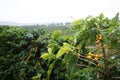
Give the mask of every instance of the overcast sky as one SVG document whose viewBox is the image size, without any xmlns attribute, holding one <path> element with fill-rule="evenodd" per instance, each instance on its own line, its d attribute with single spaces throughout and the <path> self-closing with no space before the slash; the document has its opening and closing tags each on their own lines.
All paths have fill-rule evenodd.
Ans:
<svg viewBox="0 0 120 80">
<path fill-rule="evenodd" d="M 94 16 L 98 16 L 100 13 L 104 13 L 104 15 L 110 18 L 114 16 L 118 11 L 120 14 L 120 0 L 0 0 L 0 21 L 10 21 L 14 22 L 29 23 L 39 23 L 56 22 L 60 22 L 73 21 L 73 19 L 85 18 L 86 16 L 90 15 Z"/>
</svg>

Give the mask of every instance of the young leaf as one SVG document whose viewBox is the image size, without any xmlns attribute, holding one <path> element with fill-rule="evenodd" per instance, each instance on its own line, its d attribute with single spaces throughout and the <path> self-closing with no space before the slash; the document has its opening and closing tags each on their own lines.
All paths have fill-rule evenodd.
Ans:
<svg viewBox="0 0 120 80">
<path fill-rule="evenodd" d="M 71 50 L 72 47 L 70 47 L 72 46 L 67 43 L 63 43 L 63 45 L 60 49 L 56 55 L 56 58 L 60 58 L 62 55 Z"/>
<path fill-rule="evenodd" d="M 49 53 L 45 53 L 41 55 L 41 57 L 43 60 L 47 60 L 49 55 Z"/>
</svg>

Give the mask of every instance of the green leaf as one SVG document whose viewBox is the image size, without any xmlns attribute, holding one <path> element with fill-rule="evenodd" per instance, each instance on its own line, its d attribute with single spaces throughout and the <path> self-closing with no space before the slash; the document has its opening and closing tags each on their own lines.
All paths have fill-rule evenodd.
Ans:
<svg viewBox="0 0 120 80">
<path fill-rule="evenodd" d="M 76 68 L 76 66 L 78 59 L 78 57 L 75 53 L 71 58 L 69 62 L 67 71 L 68 77 L 69 80 L 73 80 L 73 74 Z"/>
<path fill-rule="evenodd" d="M 75 27 L 77 29 L 82 29 L 85 23 L 83 19 L 79 19 L 71 23 L 71 26 Z"/>
<path fill-rule="evenodd" d="M 60 49 L 56 55 L 56 58 L 60 58 L 62 55 L 71 50 L 72 46 L 67 43 L 63 43 L 63 45 Z"/>
<path fill-rule="evenodd" d="M 93 28 L 89 31 L 90 35 L 90 40 L 91 44 L 95 44 L 97 31 L 95 28 Z"/>
<path fill-rule="evenodd" d="M 69 65 L 68 64 L 70 60 L 73 55 L 74 54 L 70 53 L 66 55 L 65 56 L 63 60 L 62 63 L 63 64 Z"/>
<path fill-rule="evenodd" d="M 96 78 L 96 73 L 95 75 L 92 69 L 93 68 L 85 68 L 81 70 L 80 70 L 77 72 L 75 74 L 76 78 L 78 75 L 78 80 L 95 80 Z"/>
<path fill-rule="evenodd" d="M 52 48 L 48 48 L 48 52 L 51 53 L 52 53 Z"/>
<path fill-rule="evenodd" d="M 52 39 L 54 39 L 58 38 L 61 34 L 61 30 L 57 30 L 53 32 L 51 36 Z"/>
<path fill-rule="evenodd" d="M 49 55 L 49 53 L 46 53 L 42 54 L 40 58 L 44 59 L 42 60 L 47 60 Z"/>
<path fill-rule="evenodd" d="M 51 53 L 45 53 L 43 54 L 42 54 L 40 58 L 42 58 L 45 62 L 45 60 L 49 60 L 48 61 L 49 64 L 51 60 L 55 59 L 55 55 Z"/>
<path fill-rule="evenodd" d="M 119 14 L 118 12 L 114 18 L 112 18 L 111 23 L 113 26 L 117 26 L 119 22 Z"/>
<path fill-rule="evenodd" d="M 104 14 L 102 12 L 99 17 L 101 21 L 104 17 Z"/>
<path fill-rule="evenodd" d="M 49 66 L 47 73 L 48 77 L 47 75 L 47 79 L 49 80 L 49 78 L 51 74 L 54 67 L 54 65 L 57 60 L 54 60 Z"/>
<path fill-rule="evenodd" d="M 111 43 L 112 48 L 116 48 L 117 46 L 117 39 L 113 39 L 112 38 Z"/>
<path fill-rule="evenodd" d="M 41 76 L 41 74 L 37 74 L 37 76 L 33 76 L 32 79 L 33 80 L 39 80 Z"/>
</svg>

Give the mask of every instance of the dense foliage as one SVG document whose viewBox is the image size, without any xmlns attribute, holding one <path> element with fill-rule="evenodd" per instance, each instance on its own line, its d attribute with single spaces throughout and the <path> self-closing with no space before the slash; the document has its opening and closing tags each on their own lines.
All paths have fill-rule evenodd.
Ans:
<svg viewBox="0 0 120 80">
<path fill-rule="evenodd" d="M 96 17 L 89 16 L 84 19 L 80 19 L 75 21 L 71 23 L 71 27 L 65 31 L 57 30 L 52 32 L 47 36 L 46 37 L 45 30 L 41 29 L 42 28 L 32 29 L 28 29 L 17 27 L 0 26 L 0 79 L 3 80 L 31 80 L 29 79 L 38 80 L 113 80 L 120 79 L 120 27 L 119 14 L 117 13 L 115 17 L 111 19 L 110 19 L 106 17 L 102 14 Z"/>
<path fill-rule="evenodd" d="M 16 27 L 1 26 L 0 29 L 1 29 L 0 36 L 0 79 L 3 80 L 28 80 L 33 77 L 31 76 L 37 75 L 37 73 L 39 73 L 43 72 L 43 71 L 40 65 L 40 58 L 41 53 L 47 50 L 46 46 L 47 44 L 47 42 L 45 38 L 42 38 L 44 33 L 44 30 L 41 29 L 37 30 L 28 31 L 22 28 Z"/>
</svg>

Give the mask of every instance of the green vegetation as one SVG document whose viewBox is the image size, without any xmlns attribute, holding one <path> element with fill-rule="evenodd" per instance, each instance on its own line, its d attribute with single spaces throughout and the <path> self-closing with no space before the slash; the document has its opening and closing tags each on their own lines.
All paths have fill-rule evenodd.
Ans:
<svg viewBox="0 0 120 80">
<path fill-rule="evenodd" d="M 28 27 L 26 26 L 19 27 L 9 26 L 0 26 L 0 79 L 3 80 L 113 80 L 120 79 L 120 28 L 119 15 L 118 12 L 114 18 L 110 19 L 106 17 L 102 14 L 96 17 L 89 16 L 84 19 L 80 19 L 75 21 L 71 23 L 70 27 L 65 27 L 65 25 L 59 26 L 53 25 L 47 26 L 43 25 L 44 27 L 37 25 L 33 27 L 33 26 Z"/>
</svg>

